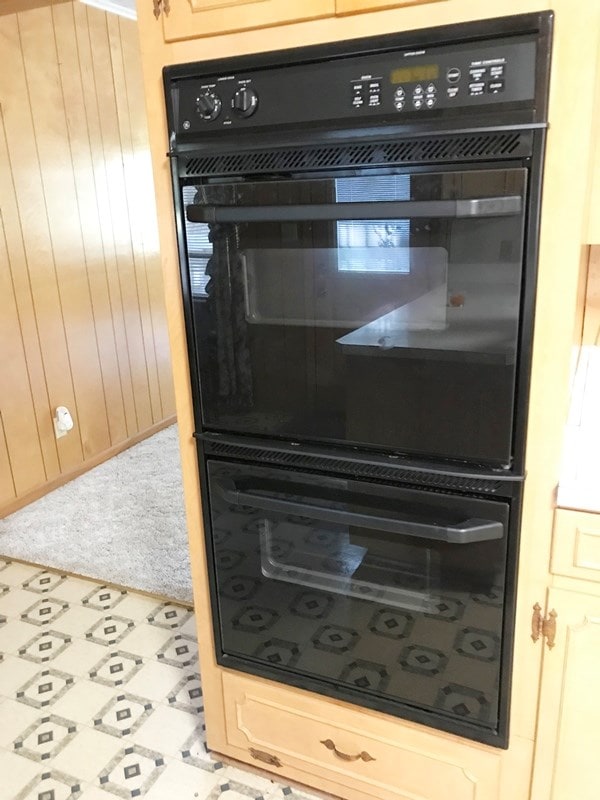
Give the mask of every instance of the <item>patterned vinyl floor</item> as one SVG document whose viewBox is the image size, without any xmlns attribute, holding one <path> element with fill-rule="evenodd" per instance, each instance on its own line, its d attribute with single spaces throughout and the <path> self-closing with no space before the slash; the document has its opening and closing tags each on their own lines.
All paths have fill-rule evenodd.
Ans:
<svg viewBox="0 0 600 800">
<path fill-rule="evenodd" d="M 311 795 L 220 762 L 206 749 L 194 617 L 190 609 L 131 592 L 0 558 L 0 799 L 5 800 L 107 800 L 141 797 L 151 800 L 318 800 Z"/>
</svg>

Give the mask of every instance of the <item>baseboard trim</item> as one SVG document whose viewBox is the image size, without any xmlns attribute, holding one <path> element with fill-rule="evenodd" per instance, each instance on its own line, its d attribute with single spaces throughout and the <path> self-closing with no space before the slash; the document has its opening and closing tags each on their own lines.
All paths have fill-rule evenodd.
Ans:
<svg viewBox="0 0 600 800">
<path fill-rule="evenodd" d="M 39 499 L 50 492 L 78 477 L 93 468 L 135 445 L 156 433 L 168 427 L 176 422 L 176 415 L 172 415 L 145 430 L 107 449 L 87 460 L 75 469 L 63 474 L 20 497 L 14 499 L 0 508 L 0 519 L 5 517 Z"/>
</svg>

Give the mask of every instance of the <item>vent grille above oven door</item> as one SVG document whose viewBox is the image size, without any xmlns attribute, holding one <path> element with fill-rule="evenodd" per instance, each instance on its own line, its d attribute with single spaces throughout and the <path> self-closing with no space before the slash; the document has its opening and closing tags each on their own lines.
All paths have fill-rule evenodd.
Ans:
<svg viewBox="0 0 600 800">
<path fill-rule="evenodd" d="M 380 167 L 413 164 L 460 162 L 464 160 L 475 161 L 512 157 L 523 157 L 532 153 L 532 131 L 509 131 L 437 136 L 433 135 L 400 140 L 396 139 L 376 142 L 345 143 L 307 147 L 293 147 L 200 155 L 181 159 L 181 177 L 264 174 L 271 173 L 312 171 L 328 168 Z"/>
</svg>

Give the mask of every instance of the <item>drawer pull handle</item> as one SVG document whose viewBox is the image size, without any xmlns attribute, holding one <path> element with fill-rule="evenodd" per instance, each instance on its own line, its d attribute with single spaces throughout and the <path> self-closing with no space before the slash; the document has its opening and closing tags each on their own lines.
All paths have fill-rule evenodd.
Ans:
<svg viewBox="0 0 600 800">
<path fill-rule="evenodd" d="M 262 761 L 267 764 L 271 766 L 280 767 L 282 766 L 280 759 L 273 755 L 264 751 L 258 750 L 254 748 L 249 748 L 249 752 L 252 757 L 257 760 Z"/>
<path fill-rule="evenodd" d="M 330 739 L 325 740 L 321 740 L 321 742 L 326 748 L 334 753 L 334 755 L 344 761 L 351 762 L 361 760 L 365 762 L 374 761 L 375 759 L 365 751 L 363 751 L 355 755 L 350 755 L 342 752 L 337 749 L 335 743 Z"/>
</svg>

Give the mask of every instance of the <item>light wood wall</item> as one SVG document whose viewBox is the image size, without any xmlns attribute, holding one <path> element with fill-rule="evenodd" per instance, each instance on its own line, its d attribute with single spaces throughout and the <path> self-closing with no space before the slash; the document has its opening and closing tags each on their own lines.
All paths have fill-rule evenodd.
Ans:
<svg viewBox="0 0 600 800">
<path fill-rule="evenodd" d="M 137 29 L 135 23 L 74 2 L 58 2 L 0 16 L 0 51 L 4 67 L 0 72 L 0 517 L 174 420 L 174 400 Z M 52 420 L 56 406 L 67 405 L 76 424 L 72 432 L 56 440 Z"/>
</svg>

